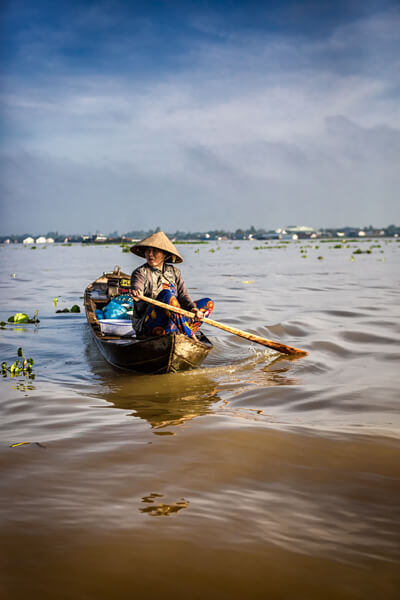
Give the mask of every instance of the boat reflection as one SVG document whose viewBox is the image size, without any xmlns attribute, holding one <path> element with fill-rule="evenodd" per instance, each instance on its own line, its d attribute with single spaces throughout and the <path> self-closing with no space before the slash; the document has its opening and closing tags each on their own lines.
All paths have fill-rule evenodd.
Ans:
<svg viewBox="0 0 400 600">
<path fill-rule="evenodd" d="M 166 427 L 180 425 L 192 419 L 212 413 L 212 408 L 220 399 L 217 394 L 217 384 L 198 370 L 188 373 L 163 375 L 137 376 L 131 374 L 106 378 L 104 392 L 100 396 L 116 408 L 132 411 L 130 415 L 147 421 L 153 429 L 162 429 Z"/>
<path fill-rule="evenodd" d="M 146 420 L 153 429 L 163 429 L 169 426 L 182 424 L 189 420 L 212 413 L 214 405 L 220 400 L 217 394 L 217 383 L 204 369 L 161 375 L 154 375 L 136 374 L 117 370 L 108 364 L 94 346 L 85 332 L 84 337 L 86 359 L 90 370 L 99 384 L 96 396 L 107 401 L 115 408 L 131 411 L 130 416 Z"/>
</svg>

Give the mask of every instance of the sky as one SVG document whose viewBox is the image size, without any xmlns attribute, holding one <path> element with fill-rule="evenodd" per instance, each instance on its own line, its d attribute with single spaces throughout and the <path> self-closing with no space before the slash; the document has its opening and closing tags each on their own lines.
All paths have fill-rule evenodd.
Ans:
<svg viewBox="0 0 400 600">
<path fill-rule="evenodd" d="M 160 229 L 171 232 L 246 228 L 252 226 L 268 230 L 289 225 L 307 225 L 313 228 L 400 224 L 400 0 L 279 0 L 185 0 L 57 0 L 2 0 L 0 7 L 0 235 L 59 231 L 67 234 Z"/>
</svg>

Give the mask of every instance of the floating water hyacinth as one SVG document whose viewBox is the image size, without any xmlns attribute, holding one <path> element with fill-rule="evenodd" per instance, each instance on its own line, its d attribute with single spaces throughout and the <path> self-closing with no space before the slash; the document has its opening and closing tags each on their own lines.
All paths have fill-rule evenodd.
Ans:
<svg viewBox="0 0 400 600">
<path fill-rule="evenodd" d="M 80 313 L 80 307 L 76 304 L 72 306 L 71 309 L 67 308 L 62 309 L 58 309 L 56 312 L 57 314 L 60 313 Z"/>
<path fill-rule="evenodd" d="M 8 372 L 12 378 L 21 374 L 29 377 L 30 380 L 36 378 L 32 371 L 33 371 L 34 360 L 32 358 L 28 358 L 24 356 L 23 351 L 21 347 L 18 347 L 17 353 L 18 359 L 14 361 L 10 366 L 5 360 L 1 364 L 2 376 L 7 378 Z"/>
<path fill-rule="evenodd" d="M 38 310 L 36 310 L 33 317 L 31 318 L 25 313 L 16 313 L 8 318 L 8 322 L 10 323 L 19 324 L 30 323 L 37 324 L 41 321 L 38 318 Z"/>
<path fill-rule="evenodd" d="M 8 322 L 13 323 L 27 323 L 29 322 L 29 318 L 27 314 L 23 313 L 16 313 L 15 315 L 11 316 L 8 318 Z"/>
</svg>

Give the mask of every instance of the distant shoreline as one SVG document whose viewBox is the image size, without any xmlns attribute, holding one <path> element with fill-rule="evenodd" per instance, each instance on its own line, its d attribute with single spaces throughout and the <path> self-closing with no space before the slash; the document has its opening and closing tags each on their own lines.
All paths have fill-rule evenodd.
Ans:
<svg viewBox="0 0 400 600">
<path fill-rule="evenodd" d="M 256 240 L 261 241 L 334 238 L 335 239 L 364 239 L 369 237 L 382 238 L 395 238 L 400 236 L 400 226 L 390 225 L 382 228 L 370 226 L 364 228 L 352 227 L 315 229 L 311 227 L 299 226 L 289 226 L 274 230 L 256 229 L 252 226 L 248 229 L 238 229 L 234 231 L 212 230 L 205 232 L 183 232 L 167 233 L 168 237 L 175 243 L 180 244 L 206 243 L 215 240 L 219 241 L 228 240 Z M 126 245 L 134 243 L 156 232 L 159 228 L 155 230 L 143 231 L 132 231 L 120 236 L 117 232 L 108 235 L 100 234 L 66 234 L 55 232 L 49 232 L 45 235 L 41 234 L 37 235 L 30 233 L 6 235 L 0 236 L 0 244 L 21 243 L 26 245 L 35 244 L 66 244 L 75 243 L 100 245 L 109 244 L 115 244 Z"/>
</svg>

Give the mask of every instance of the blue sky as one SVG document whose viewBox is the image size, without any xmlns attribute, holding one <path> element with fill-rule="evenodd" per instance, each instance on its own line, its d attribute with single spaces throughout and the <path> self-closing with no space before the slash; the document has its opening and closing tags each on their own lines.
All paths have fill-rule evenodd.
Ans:
<svg viewBox="0 0 400 600">
<path fill-rule="evenodd" d="M 400 2 L 257 1 L 76 1 L 4 0 L 0 12 L 0 55 L 2 67 L 0 98 L 1 135 L 0 234 L 59 231 L 67 233 L 162 228 L 168 231 L 183 230 L 233 229 L 252 225 L 269 229 L 297 223 L 314 226 L 383 225 L 400 222 Z"/>
</svg>

